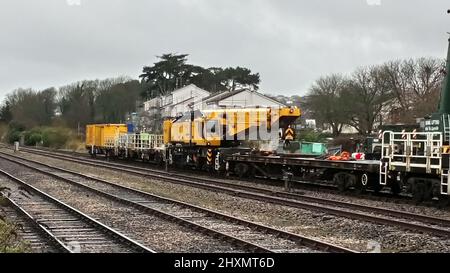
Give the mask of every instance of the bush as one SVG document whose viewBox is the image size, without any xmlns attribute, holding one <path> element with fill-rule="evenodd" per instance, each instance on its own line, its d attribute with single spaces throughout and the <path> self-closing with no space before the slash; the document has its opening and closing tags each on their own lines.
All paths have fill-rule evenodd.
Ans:
<svg viewBox="0 0 450 273">
<path fill-rule="evenodd" d="M 24 138 L 24 144 L 29 146 L 33 146 L 37 144 L 41 144 L 45 147 L 49 147 L 58 149 L 63 147 L 70 143 L 74 138 L 72 131 L 66 128 L 60 127 L 37 127 L 30 130 L 21 132 L 14 131 L 10 131 L 11 139 L 15 139 L 16 142 L 22 135 Z"/>
<path fill-rule="evenodd" d="M 20 140 L 21 134 L 25 129 L 26 128 L 22 125 L 16 122 L 10 122 L 8 125 L 8 131 L 6 135 L 6 139 L 9 143 L 13 143 Z"/>
<path fill-rule="evenodd" d="M 17 122 L 13 121 L 12 121 L 8 124 L 9 130 L 18 131 L 24 131 L 26 129 L 25 126 Z"/>
<path fill-rule="evenodd" d="M 2 122 L 0 122 L 0 140 L 2 141 L 6 141 L 6 139 L 8 132 L 8 125 Z"/>
<path fill-rule="evenodd" d="M 24 139 L 25 145 L 32 146 L 41 143 L 42 139 L 42 128 L 37 127 L 39 128 L 34 128 L 31 130 L 23 132 L 22 134 L 24 137 Z"/>
<path fill-rule="evenodd" d="M 73 138 L 67 142 L 65 146 L 68 149 L 72 151 L 78 151 L 76 152 L 82 151 L 80 152 L 85 152 L 85 144 L 84 140 L 80 140 L 79 138 Z"/>
<path fill-rule="evenodd" d="M 43 146 L 47 147 L 56 148 L 58 149 L 63 147 L 69 140 L 72 136 L 72 132 L 68 129 L 64 128 L 44 128 L 42 132 L 42 136 Z"/>
<path fill-rule="evenodd" d="M 18 225 L 14 225 L 8 222 L 0 216 L 0 253 L 19 253 L 30 252 L 31 249 L 29 244 L 21 240 L 17 235 L 17 229 L 22 227 Z M 8 204 L 4 198 L 0 197 L 0 211 L 2 206 L 6 206 Z"/>
<path fill-rule="evenodd" d="M 330 136 L 330 134 L 322 133 L 320 133 L 311 129 L 304 129 L 302 130 L 301 130 L 298 136 L 298 139 L 301 141 L 318 143 L 322 143 L 326 142 L 327 138 L 331 137 Z"/>
<path fill-rule="evenodd" d="M 7 136 L 7 140 L 9 143 L 13 143 L 20 140 L 21 132 L 22 131 L 10 130 L 9 129 Z"/>
<path fill-rule="evenodd" d="M 31 145 L 29 146 L 35 145 L 41 143 L 42 139 L 42 135 L 39 133 L 32 133 L 29 137 L 25 142 L 26 145 Z"/>
<path fill-rule="evenodd" d="M 357 147 L 358 144 L 361 143 L 361 139 L 357 137 L 350 136 L 346 136 L 342 135 L 344 136 L 340 136 L 334 139 L 333 140 L 330 144 L 334 146 L 342 146 L 342 150 L 345 151 L 352 153 L 356 151 Z"/>
<path fill-rule="evenodd" d="M 0 253 L 23 253 L 30 252 L 30 245 L 25 242 L 20 240 L 17 236 L 16 229 L 21 227 L 18 227 L 0 220 Z"/>
</svg>

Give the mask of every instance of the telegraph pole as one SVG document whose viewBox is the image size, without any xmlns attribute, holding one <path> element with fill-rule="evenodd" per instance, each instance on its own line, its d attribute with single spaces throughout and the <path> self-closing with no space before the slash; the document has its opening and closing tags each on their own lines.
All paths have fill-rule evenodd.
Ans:
<svg viewBox="0 0 450 273">
<path fill-rule="evenodd" d="M 439 106 L 439 113 L 442 114 L 450 114 L 450 84 L 449 80 L 450 66 L 450 38 L 448 41 L 447 62 L 445 70 L 445 77 L 441 93 L 441 96 Z M 447 13 L 450 14 L 450 10 L 447 10 Z"/>
</svg>

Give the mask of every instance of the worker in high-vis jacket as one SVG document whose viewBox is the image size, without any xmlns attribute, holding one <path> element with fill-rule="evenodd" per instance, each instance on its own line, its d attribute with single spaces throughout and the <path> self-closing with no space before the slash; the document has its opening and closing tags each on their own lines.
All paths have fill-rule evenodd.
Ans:
<svg viewBox="0 0 450 273">
<path fill-rule="evenodd" d="M 291 144 L 289 143 L 294 140 L 295 134 L 294 130 L 292 129 L 290 125 L 289 125 L 285 132 L 284 137 L 284 146 L 287 147 Z"/>
</svg>

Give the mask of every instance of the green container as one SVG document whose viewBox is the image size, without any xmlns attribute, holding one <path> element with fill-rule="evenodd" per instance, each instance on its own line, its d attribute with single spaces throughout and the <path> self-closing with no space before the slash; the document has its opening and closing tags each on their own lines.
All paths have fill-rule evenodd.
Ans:
<svg viewBox="0 0 450 273">
<path fill-rule="evenodd" d="M 306 142 L 302 142 L 300 146 L 300 152 L 301 154 L 310 155 L 321 155 L 326 154 L 327 150 L 326 145 L 322 143 L 316 143 Z"/>
<path fill-rule="evenodd" d="M 288 147 L 285 147 L 283 142 L 280 142 L 280 143 L 277 150 L 279 153 L 302 154 L 300 155 L 318 156 L 323 155 L 327 153 L 327 148 L 326 144 L 322 143 L 302 142 L 296 141 L 292 141 Z"/>
</svg>

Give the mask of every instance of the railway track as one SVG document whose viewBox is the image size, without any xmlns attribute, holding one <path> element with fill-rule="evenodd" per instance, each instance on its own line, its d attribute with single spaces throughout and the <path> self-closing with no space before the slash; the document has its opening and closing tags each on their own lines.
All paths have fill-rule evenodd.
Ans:
<svg viewBox="0 0 450 273">
<path fill-rule="evenodd" d="M 52 236 L 47 231 L 44 227 L 39 225 L 33 218 L 16 203 L 8 197 L 6 192 L 2 192 L 0 196 L 3 198 L 0 210 L 3 216 L 7 219 L 9 223 L 14 225 L 14 231 L 19 239 L 24 240 L 27 250 L 33 253 L 65 253 L 70 251 L 67 248 Z"/>
<path fill-rule="evenodd" d="M 115 252 L 124 253 L 136 252 L 143 253 L 153 253 L 154 251 L 144 246 L 83 213 L 38 189 L 24 181 L 1 169 L 0 174 L 7 178 L 9 182 L 1 183 L 7 185 L 9 189 L 7 193 L 3 191 L 2 196 L 7 199 L 14 208 L 19 211 L 22 217 L 21 220 L 32 226 L 40 234 L 30 234 L 33 230 L 28 230 L 25 239 L 29 239 L 34 243 L 42 243 L 43 238 L 61 252 L 92 253 L 104 252 L 109 253 Z"/>
<path fill-rule="evenodd" d="M 363 193 L 361 192 L 349 190 L 344 192 L 340 192 L 337 186 L 326 182 L 312 182 L 308 181 L 292 180 L 292 187 L 298 189 L 315 189 L 320 188 L 321 192 L 333 194 L 337 192 L 345 196 L 353 197 L 361 199 L 365 199 L 373 201 L 388 202 L 402 203 L 414 205 L 419 205 L 412 200 L 411 195 L 403 194 L 393 195 L 391 192 L 385 191 L 374 192 L 373 190 L 365 190 Z M 94 161 L 89 154 L 69 151 L 55 151 L 48 148 L 36 148 L 22 147 L 23 150 L 27 152 L 48 154 L 58 156 L 68 155 L 73 158 L 78 159 L 88 160 L 92 162 L 97 162 L 101 161 L 110 163 L 106 157 L 102 156 L 97 157 Z M 249 183 L 263 185 L 267 185 L 278 188 L 276 191 L 284 191 L 283 187 L 279 187 L 281 181 L 279 179 L 258 177 L 251 178 L 246 178 L 226 177 L 230 181 L 234 181 L 240 183 L 244 182 Z M 150 167 L 150 164 L 143 162 L 138 159 L 133 160 L 134 165 L 130 162 L 124 162 L 118 165 L 131 168 L 135 168 L 138 163 L 141 167 L 141 169 L 163 173 L 166 173 L 160 168 Z M 423 202 L 420 205 L 425 206 L 437 206 L 442 207 L 447 205 L 439 203 Z M 183 170 L 186 176 L 194 176 L 198 179 L 198 173 L 188 170 Z M 200 178 L 205 177 L 202 173 Z"/>
<path fill-rule="evenodd" d="M 235 244 L 243 249 L 253 252 L 271 252 L 292 253 L 317 251 L 324 252 L 355 252 L 348 249 L 313 239 L 255 223 L 179 201 L 150 194 L 104 180 L 46 164 L 1 153 L 0 157 L 12 162 L 64 181 L 77 186 L 134 207 L 140 210 L 177 223 L 212 236 Z"/>
<path fill-rule="evenodd" d="M 92 166 L 110 169 L 144 177 L 148 177 L 208 190 L 261 201 L 298 208 L 307 209 L 342 217 L 385 225 L 394 226 L 413 231 L 427 233 L 438 236 L 446 237 L 450 237 L 450 220 L 423 215 L 388 209 L 352 203 L 278 191 L 216 180 L 190 176 L 182 174 L 170 173 L 170 175 L 163 171 L 155 170 L 149 170 L 144 168 L 109 162 L 100 162 L 90 159 L 82 159 L 64 156 L 52 153 L 26 149 L 27 152 Z"/>
</svg>

